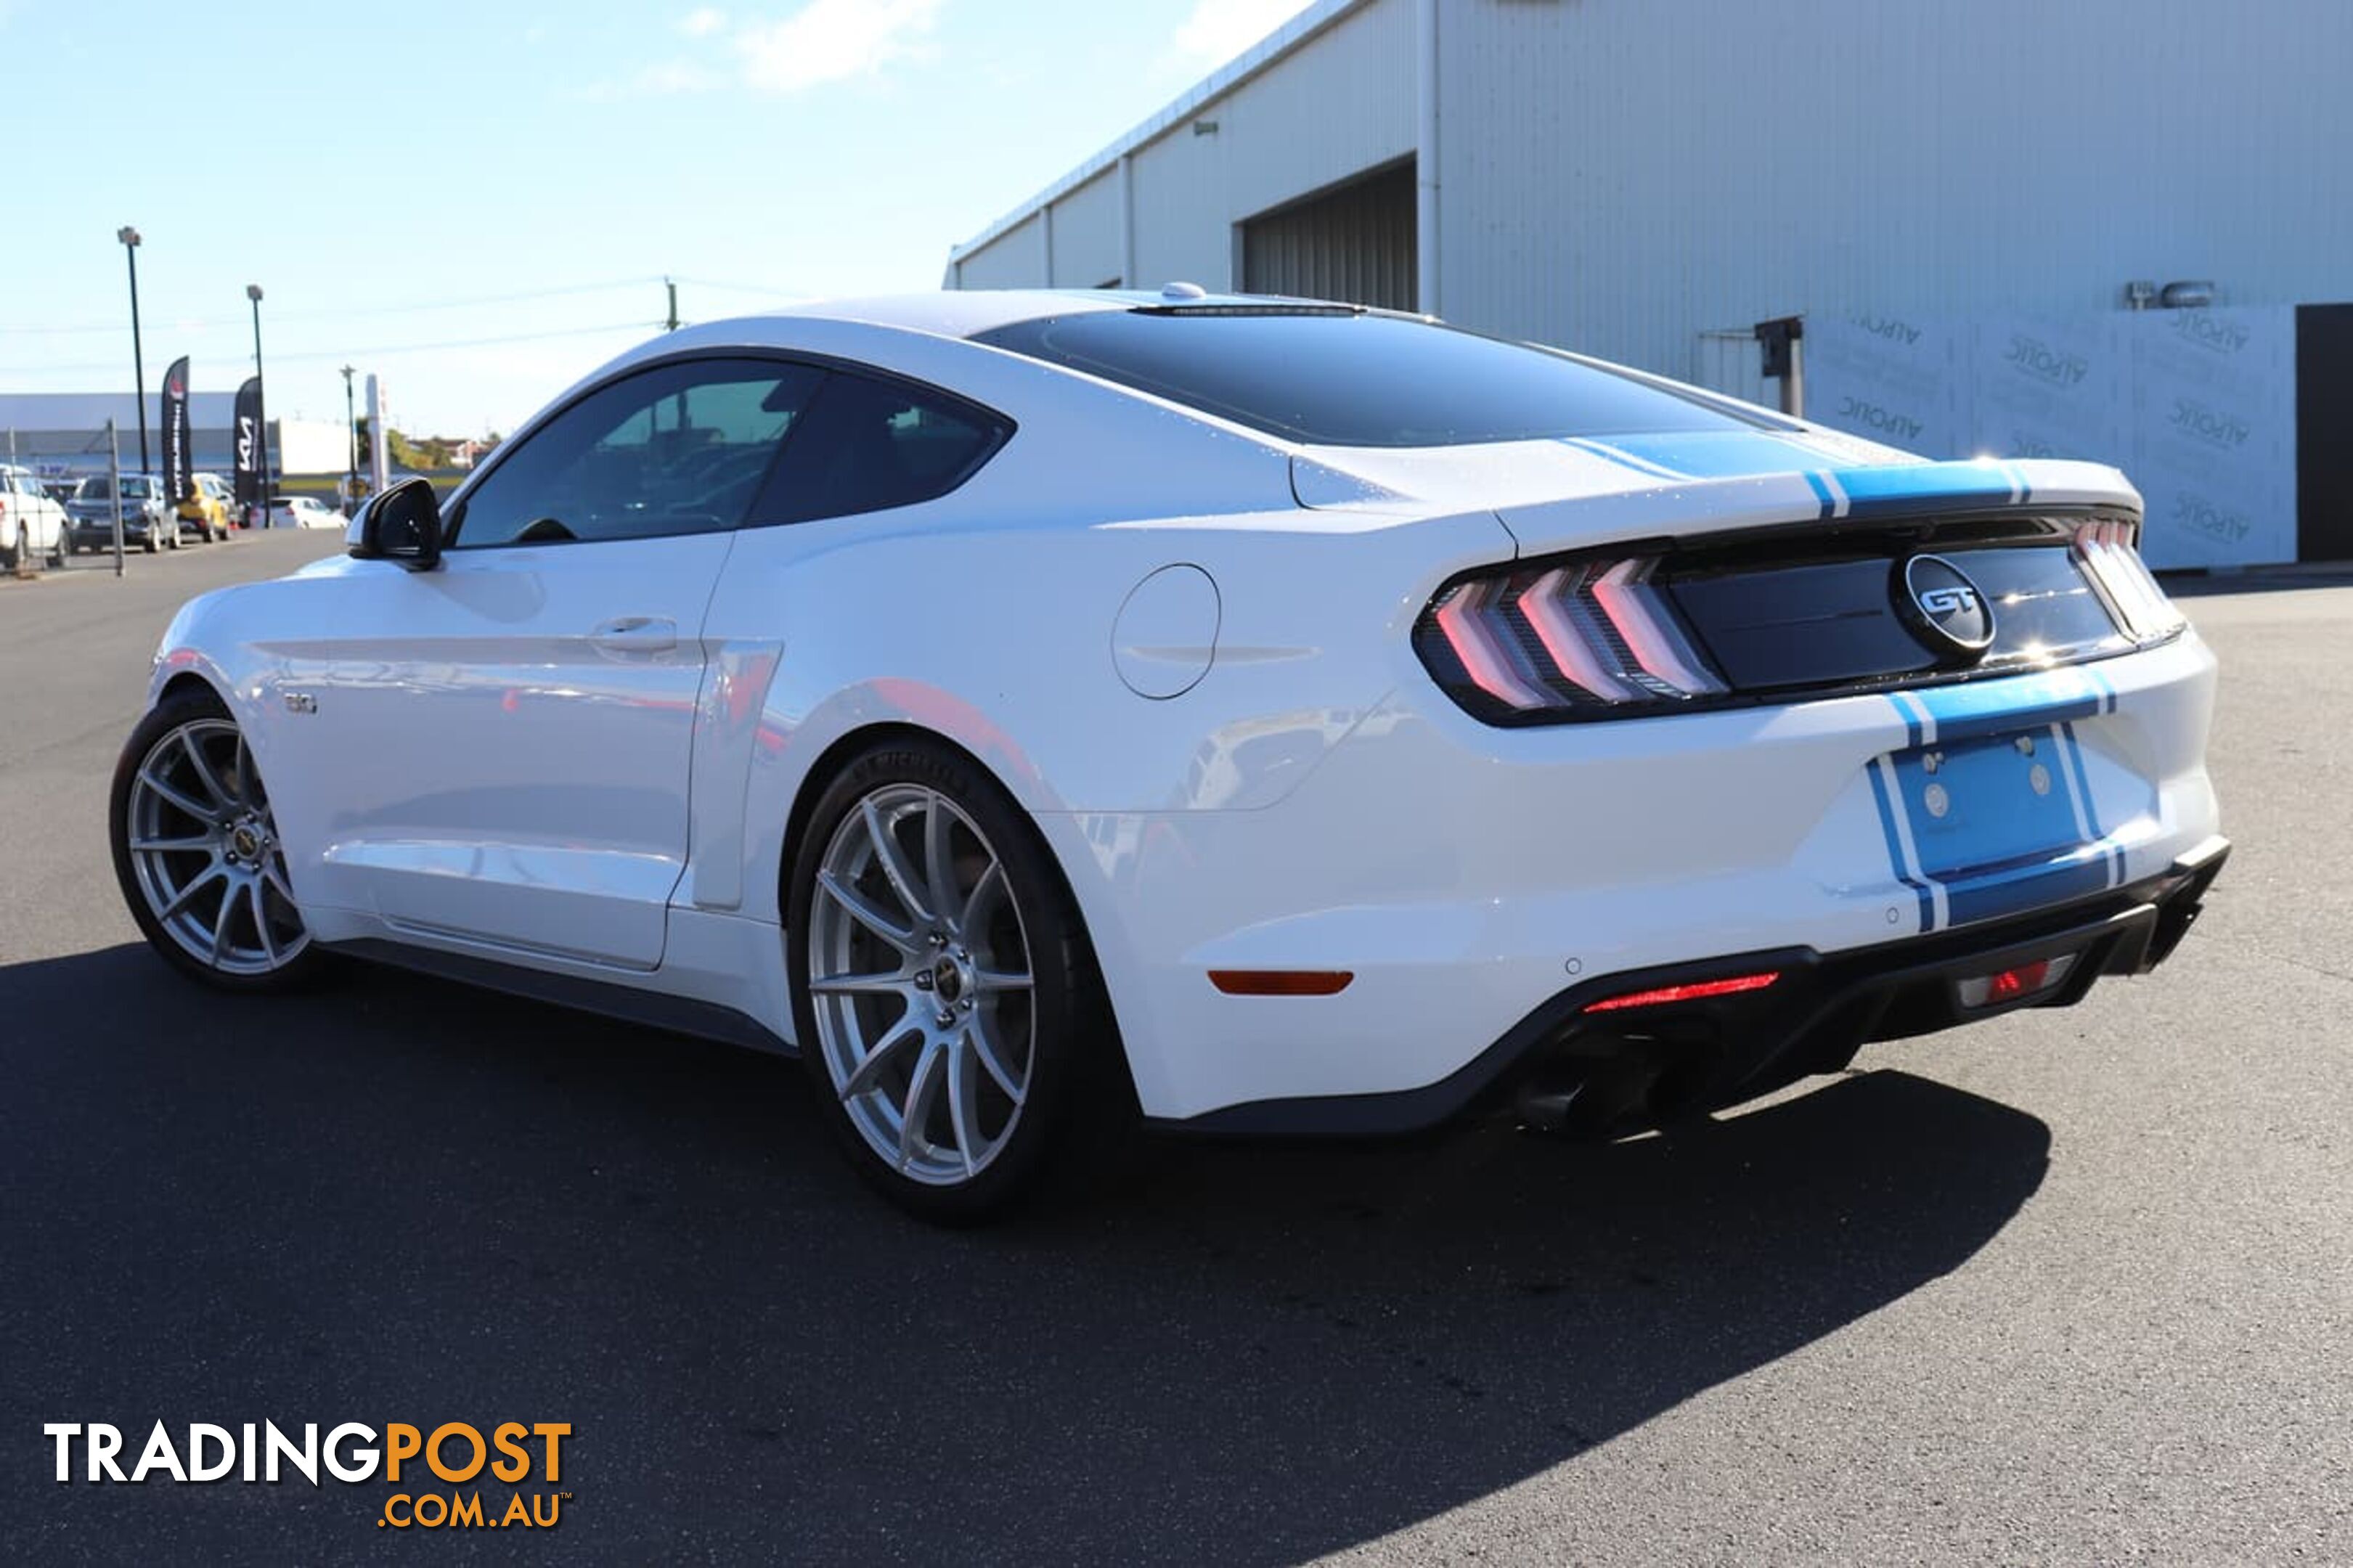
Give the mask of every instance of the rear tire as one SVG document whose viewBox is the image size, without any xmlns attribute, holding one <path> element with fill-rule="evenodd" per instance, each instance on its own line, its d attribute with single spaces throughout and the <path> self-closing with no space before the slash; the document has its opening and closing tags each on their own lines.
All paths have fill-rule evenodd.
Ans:
<svg viewBox="0 0 2353 1568">
<path fill-rule="evenodd" d="M 217 696 L 208 689 L 168 696 L 135 725 L 117 764 L 109 800 L 111 846 L 118 883 L 134 921 L 152 947 L 182 973 L 211 986 L 240 994 L 274 993 L 294 988 L 314 978 L 327 960 L 312 942 L 293 899 L 266 792 L 238 728 Z"/>
<path fill-rule="evenodd" d="M 0 550 L 0 571 L 14 572 L 19 563 L 28 560 L 28 538 L 24 527 L 20 522 L 16 528 L 13 544 L 5 550 Z"/>
<path fill-rule="evenodd" d="M 1059 868 L 1021 808 L 972 759 L 939 742 L 910 737 L 880 743 L 856 755 L 825 785 L 797 837 L 787 875 L 786 943 L 797 1039 L 822 1117 L 858 1173 L 898 1205 L 930 1222 L 962 1225 L 988 1218 L 1034 1196 L 1061 1155 L 1092 1150 L 1133 1125 L 1134 1099 L 1082 921 Z"/>
</svg>

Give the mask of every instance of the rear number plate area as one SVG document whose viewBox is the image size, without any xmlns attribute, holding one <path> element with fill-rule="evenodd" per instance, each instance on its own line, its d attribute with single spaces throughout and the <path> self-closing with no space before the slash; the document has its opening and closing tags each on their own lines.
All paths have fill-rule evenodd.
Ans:
<svg viewBox="0 0 2353 1568">
<path fill-rule="evenodd" d="M 2031 733 L 1976 739 L 1893 753 L 1882 762 L 1905 810 L 1921 872 L 1943 880 L 2049 858 L 2089 843 L 2098 833 L 2085 815 L 2076 762 L 2063 731 L 2047 727 Z"/>
</svg>

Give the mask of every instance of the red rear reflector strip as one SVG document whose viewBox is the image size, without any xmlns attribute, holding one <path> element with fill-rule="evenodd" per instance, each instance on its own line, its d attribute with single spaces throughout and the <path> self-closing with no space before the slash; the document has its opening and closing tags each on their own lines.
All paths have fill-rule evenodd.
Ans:
<svg viewBox="0 0 2353 1568">
<path fill-rule="evenodd" d="M 1588 1005 L 1583 1010 L 1587 1014 L 1662 1005 L 1757 991 L 1773 985 L 1780 976 L 1778 971 L 1644 990 L 1603 999 Z"/>
<path fill-rule="evenodd" d="M 1208 972 L 1210 982 L 1221 993 L 1236 995 L 1273 996 L 1320 996 L 1335 994 L 1347 987 L 1353 980 L 1353 972 L 1329 971 L 1282 971 L 1214 970 Z"/>
</svg>

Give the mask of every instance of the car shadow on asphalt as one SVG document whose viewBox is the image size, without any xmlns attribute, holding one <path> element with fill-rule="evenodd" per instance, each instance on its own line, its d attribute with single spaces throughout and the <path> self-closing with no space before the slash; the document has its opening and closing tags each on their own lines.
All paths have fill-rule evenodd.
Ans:
<svg viewBox="0 0 2353 1568">
<path fill-rule="evenodd" d="M 1128 1177 L 991 1231 L 940 1232 L 899 1217 L 840 1166 L 794 1064 L 437 982 L 367 969 L 295 999 L 242 1000 L 193 989 L 137 946 L 0 968 L 1 1352 L 18 1369 L 0 1404 L 19 1432 L 40 1421 L 569 1421 L 565 1557 L 1285 1562 L 1379 1537 L 1538 1474 L 1718 1384 L 1800 1349 L 1955 1269 L 2000 1231 L 2042 1180 L 2049 1130 L 2022 1112 L 1894 1070 L 1865 1073 L 1672 1137 L 1578 1148 L 1493 1129 L 1403 1145 L 1157 1145 Z M 19 1464 L 0 1489 L 44 1484 L 0 1512 L 40 1526 L 46 1555 L 72 1541 L 111 1556 L 370 1555 L 394 1544 L 372 1527 L 385 1488 L 281 1489 L 62 1488 Z"/>
</svg>

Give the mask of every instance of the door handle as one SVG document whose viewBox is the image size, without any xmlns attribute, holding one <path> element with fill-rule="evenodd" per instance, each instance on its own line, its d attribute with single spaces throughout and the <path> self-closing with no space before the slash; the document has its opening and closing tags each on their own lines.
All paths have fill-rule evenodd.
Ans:
<svg viewBox="0 0 2353 1568">
<path fill-rule="evenodd" d="M 669 618 L 655 616 L 624 616 L 603 622 L 590 633 L 590 641 L 603 651 L 617 653 L 657 653 L 675 649 L 678 641 L 676 622 Z"/>
</svg>

